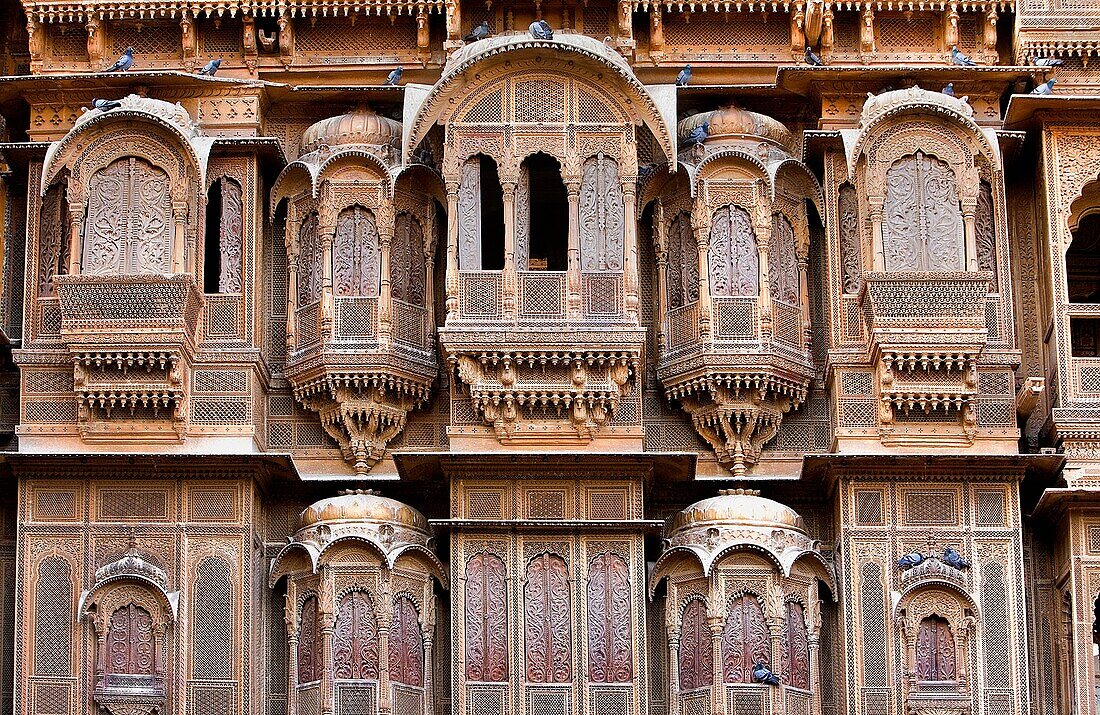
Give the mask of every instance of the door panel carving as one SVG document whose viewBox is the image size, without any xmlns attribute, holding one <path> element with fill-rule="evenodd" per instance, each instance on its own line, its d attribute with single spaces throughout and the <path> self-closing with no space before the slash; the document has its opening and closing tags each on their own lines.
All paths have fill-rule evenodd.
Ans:
<svg viewBox="0 0 1100 715">
<path fill-rule="evenodd" d="M 681 692 L 712 685 L 713 663 L 710 634 L 706 622 L 706 605 L 702 600 L 694 599 L 688 603 L 683 612 L 679 653 L 679 675 Z"/>
<path fill-rule="evenodd" d="M 996 286 L 997 280 L 997 271 L 994 210 L 991 187 L 985 181 L 981 182 L 977 200 L 975 220 L 978 270 L 993 272 L 993 285 Z"/>
<path fill-rule="evenodd" d="M 423 232 L 420 222 L 409 213 L 403 212 L 397 216 L 391 253 L 391 294 L 394 299 L 420 306 L 424 305 L 424 290 L 426 278 L 425 267 L 425 252 Z"/>
<path fill-rule="evenodd" d="M 531 209 L 530 194 L 530 173 L 529 168 L 526 164 L 520 166 L 520 176 L 517 186 L 515 200 L 515 226 L 514 249 L 514 262 L 517 271 L 525 271 L 529 269 L 530 248 L 530 232 L 531 224 L 530 213 Z"/>
<path fill-rule="evenodd" d="M 423 682 L 423 637 L 415 605 L 408 596 L 401 596 L 395 601 L 393 616 L 389 638 L 389 675 L 392 682 L 419 687 Z"/>
<path fill-rule="evenodd" d="M 883 243 L 886 271 L 964 270 L 963 223 L 954 174 L 948 165 L 936 158 L 919 152 L 896 162 L 887 172 L 886 183 L 885 216 L 883 222 Z"/>
<path fill-rule="evenodd" d="M 224 177 L 220 179 L 222 200 L 219 230 L 220 265 L 219 286 L 219 293 L 240 293 L 241 287 L 243 224 L 243 206 L 241 186 L 234 180 Z"/>
<path fill-rule="evenodd" d="M 732 600 L 729 605 L 722 637 L 723 681 L 727 683 L 753 683 L 752 671 L 756 662 L 762 662 L 766 665 L 770 665 L 769 633 L 761 606 L 757 598 L 749 593 Z"/>
<path fill-rule="evenodd" d="M 320 634 L 318 620 L 318 604 L 316 596 L 309 596 L 302 604 L 297 646 L 298 676 L 298 683 L 314 682 L 320 679 L 322 670 Z"/>
<path fill-rule="evenodd" d="M 459 264 L 460 270 L 482 270 L 481 243 L 481 201 L 480 158 L 474 157 L 465 162 L 462 168 L 458 190 L 458 209 L 459 241 L 458 250 Z"/>
<path fill-rule="evenodd" d="M 52 281 L 54 275 L 67 271 L 68 257 L 68 241 L 65 236 L 63 215 L 64 207 L 62 186 L 58 184 L 50 187 L 43 198 L 40 213 L 38 291 L 38 296 L 52 296 L 55 292 Z"/>
<path fill-rule="evenodd" d="M 930 616 L 922 619 L 918 632 L 916 651 L 916 668 L 918 680 L 926 681 L 953 681 L 956 677 L 955 643 L 948 623 L 945 619 L 935 616 Z"/>
<path fill-rule="evenodd" d="M 769 244 L 768 262 L 770 287 L 770 293 L 773 300 L 784 302 L 791 305 L 799 305 L 800 282 L 797 263 L 798 259 L 793 228 L 788 220 L 780 214 L 773 216 L 772 231 Z"/>
<path fill-rule="evenodd" d="M 859 292 L 863 272 L 861 243 L 859 227 L 858 200 L 855 188 L 849 184 L 844 184 L 840 189 L 838 199 L 839 227 L 843 282 L 843 291 L 848 294 L 855 294 Z"/>
<path fill-rule="evenodd" d="M 601 155 L 589 159 L 584 163 L 579 201 L 579 216 L 581 263 L 582 271 L 623 271 L 625 225 L 624 202 L 617 163 L 611 158 Z"/>
<path fill-rule="evenodd" d="M 333 293 L 338 296 L 377 296 L 379 291 L 380 270 L 380 247 L 375 215 L 366 208 L 357 205 L 341 211 L 338 216 L 333 249 Z"/>
<path fill-rule="evenodd" d="M 809 689 L 809 660 L 808 639 L 804 611 L 802 604 L 795 602 L 787 602 L 786 608 L 781 651 L 783 658 L 783 664 L 782 669 L 784 682 L 794 687 L 805 689 Z"/>
<path fill-rule="evenodd" d="M 174 228 L 168 177 L 164 171 L 137 157 L 127 157 L 116 161 L 95 173 L 89 182 L 88 212 L 85 227 L 82 272 L 92 275 L 170 273 L 171 243 Z"/>
<path fill-rule="evenodd" d="M 603 683 L 629 683 L 633 677 L 632 667 L 630 586 L 629 569 L 625 560 L 617 554 L 604 553 L 595 557 L 590 564 L 588 584 L 588 637 L 589 681 Z"/>
<path fill-rule="evenodd" d="M 344 595 L 339 602 L 333 635 L 333 676 L 339 679 L 378 680 L 378 628 L 371 600 L 365 591 L 355 590 Z"/>
<path fill-rule="evenodd" d="M 107 656 L 106 669 L 107 674 L 146 675 L 154 675 L 154 646 L 152 618 L 148 611 L 134 604 L 129 604 L 118 609 L 111 615 L 106 641 Z"/>
<path fill-rule="evenodd" d="M 528 682 L 539 683 L 565 683 L 571 680 L 572 636 L 568 569 L 563 558 L 545 552 L 530 562 L 527 568 L 524 590 L 526 677 Z"/>
<path fill-rule="evenodd" d="M 299 230 L 297 279 L 298 285 L 298 302 L 299 306 L 310 304 L 320 299 L 323 253 L 321 249 L 318 228 L 318 218 L 316 213 L 309 213 L 302 222 Z"/>
<path fill-rule="evenodd" d="M 748 212 L 739 207 L 727 205 L 715 212 L 712 219 L 709 254 L 710 264 L 710 278 L 712 296 L 759 296 L 759 258 L 755 235 Z"/>
<path fill-rule="evenodd" d="M 682 211 L 671 224 L 667 240 L 668 249 L 667 268 L 667 287 L 669 308 L 675 308 L 698 300 L 699 280 L 699 260 L 698 247 L 691 224 L 690 214 Z"/>
<path fill-rule="evenodd" d="M 507 657 L 507 590 L 504 562 L 494 554 L 480 553 L 468 560 L 466 572 L 465 614 L 466 678 L 471 681 L 504 682 L 508 676 Z"/>
</svg>

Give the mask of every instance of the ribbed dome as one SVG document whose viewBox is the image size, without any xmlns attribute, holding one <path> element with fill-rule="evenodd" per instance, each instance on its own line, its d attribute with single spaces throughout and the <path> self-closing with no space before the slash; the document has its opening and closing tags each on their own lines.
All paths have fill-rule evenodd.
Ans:
<svg viewBox="0 0 1100 715">
<path fill-rule="evenodd" d="M 740 526 L 772 529 L 779 528 L 793 530 L 805 535 L 803 520 L 794 510 L 778 502 L 761 497 L 758 491 L 741 489 L 721 490 L 719 495 L 696 502 L 673 517 L 668 530 L 670 536 L 689 530 L 712 527 Z"/>
<path fill-rule="evenodd" d="M 429 534 L 429 526 L 426 518 L 418 511 L 399 501 L 382 496 L 372 490 L 348 490 L 334 497 L 323 499 L 311 505 L 302 512 L 299 518 L 301 528 L 306 528 L 316 524 L 338 524 L 357 523 L 398 525 Z"/>
<path fill-rule="evenodd" d="M 794 151 L 794 142 L 792 134 L 782 123 L 768 116 L 732 105 L 717 110 L 691 115 L 680 121 L 677 127 L 680 142 L 685 141 L 696 127 L 709 122 L 708 134 L 704 144 L 711 145 L 748 139 L 754 141 L 763 140 L 776 145 L 790 152 Z"/>
<path fill-rule="evenodd" d="M 302 136 L 302 152 L 306 153 L 314 151 L 323 146 L 335 147 L 341 145 L 359 144 L 379 146 L 399 146 L 401 134 L 401 123 L 375 113 L 361 102 L 356 108 L 342 115 L 321 120 L 306 129 Z"/>
</svg>

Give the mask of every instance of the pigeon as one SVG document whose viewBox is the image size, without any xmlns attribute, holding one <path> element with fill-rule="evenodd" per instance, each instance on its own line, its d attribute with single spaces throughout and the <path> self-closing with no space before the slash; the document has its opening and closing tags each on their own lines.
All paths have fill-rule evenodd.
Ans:
<svg viewBox="0 0 1100 715">
<path fill-rule="evenodd" d="M 976 63 L 965 54 L 958 50 L 957 46 L 952 46 L 951 55 L 952 62 L 956 65 L 961 66 L 976 66 Z"/>
<path fill-rule="evenodd" d="M 957 569 L 969 569 L 970 563 L 961 557 L 953 547 L 949 546 L 944 549 L 942 560 L 947 565 Z"/>
<path fill-rule="evenodd" d="M 676 86 L 685 86 L 690 82 L 692 75 L 691 65 L 689 63 L 681 70 L 677 76 L 676 81 Z"/>
<path fill-rule="evenodd" d="M 113 72 L 124 72 L 130 69 L 133 64 L 133 54 L 134 52 L 132 47 L 127 47 L 123 54 L 110 66 L 102 71 L 106 73 Z"/>
<path fill-rule="evenodd" d="M 757 661 L 753 668 L 752 675 L 754 681 L 760 683 L 777 686 L 780 685 L 780 680 L 768 667 L 764 665 L 762 661 Z"/>
<path fill-rule="evenodd" d="M 898 559 L 897 566 L 902 569 L 907 569 L 918 565 L 924 561 L 925 559 L 924 555 L 916 552 L 909 553 Z"/>
<path fill-rule="evenodd" d="M 709 135 L 709 122 L 706 122 L 693 129 L 687 138 L 685 145 L 690 146 L 701 144 Z"/>
<path fill-rule="evenodd" d="M 209 61 L 199 72 L 199 74 L 207 76 L 214 76 L 220 67 L 222 60 L 219 58 Z"/>
<path fill-rule="evenodd" d="M 464 42 L 474 42 L 485 39 L 491 35 L 490 31 L 488 21 L 484 20 L 481 24 L 477 26 L 468 34 L 464 38 Z"/>
<path fill-rule="evenodd" d="M 549 40 L 553 39 L 553 31 L 550 25 L 543 19 L 538 19 L 530 24 L 529 28 L 529 32 L 532 37 L 539 40 Z"/>
<path fill-rule="evenodd" d="M 385 85 L 390 86 L 396 86 L 400 81 L 403 74 L 403 67 L 399 66 L 391 71 L 387 76 L 385 81 Z"/>
<path fill-rule="evenodd" d="M 949 96 L 954 97 L 956 96 L 954 90 L 953 83 L 949 83 L 941 90 L 942 94 Z"/>
<path fill-rule="evenodd" d="M 805 60 L 808 65 L 813 66 L 823 66 L 824 64 L 820 57 L 812 51 L 811 47 L 808 44 L 805 49 Z"/>
<path fill-rule="evenodd" d="M 1049 57 L 1043 57 L 1035 56 L 1032 60 L 1032 65 L 1039 67 L 1054 67 L 1061 66 L 1065 63 L 1062 59 Z"/>
<path fill-rule="evenodd" d="M 655 173 L 659 165 L 656 163 L 647 163 L 639 166 L 638 174 L 639 180 L 645 180 Z"/>
<path fill-rule="evenodd" d="M 103 112 L 119 108 L 122 106 L 120 101 L 116 100 L 100 99 L 92 99 L 92 104 L 94 108 Z"/>
<path fill-rule="evenodd" d="M 1053 78 L 1039 85 L 1029 93 L 1033 95 L 1043 96 L 1052 94 L 1052 90 L 1056 80 Z"/>
</svg>

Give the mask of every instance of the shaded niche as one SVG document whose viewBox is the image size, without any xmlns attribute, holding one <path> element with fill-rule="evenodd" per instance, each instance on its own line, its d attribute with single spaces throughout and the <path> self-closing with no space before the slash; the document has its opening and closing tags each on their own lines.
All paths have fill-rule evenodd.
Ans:
<svg viewBox="0 0 1100 715">
<path fill-rule="evenodd" d="M 243 200 L 241 186 L 233 179 L 222 177 L 212 183 L 207 196 L 203 259 L 204 267 L 203 280 L 205 293 L 239 293 L 241 289 L 243 210 Z"/>
<path fill-rule="evenodd" d="M 1065 257 L 1068 298 L 1070 303 L 1100 303 L 1100 213 L 1091 213 L 1082 218 L 1072 236 L 1072 240 Z"/>
<path fill-rule="evenodd" d="M 517 197 L 516 261 L 519 270 L 538 270 L 565 271 L 567 267 L 568 227 L 568 210 L 566 189 L 562 180 L 558 162 L 547 154 L 538 153 L 527 158 L 523 163 L 521 181 Z M 523 208 L 529 211 L 522 213 Z"/>
<path fill-rule="evenodd" d="M 482 270 L 502 270 L 504 265 L 504 220 L 503 197 L 497 166 L 493 160 L 482 156 L 480 163 L 480 185 Z"/>
</svg>

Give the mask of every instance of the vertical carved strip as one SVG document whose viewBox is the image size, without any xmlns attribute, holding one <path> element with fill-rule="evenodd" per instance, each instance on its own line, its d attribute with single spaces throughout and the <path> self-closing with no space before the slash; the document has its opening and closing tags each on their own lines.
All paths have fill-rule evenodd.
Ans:
<svg viewBox="0 0 1100 715">
<path fill-rule="evenodd" d="M 798 269 L 798 259 L 793 228 L 788 220 L 781 213 L 773 217 L 768 255 L 770 292 L 772 300 L 784 302 L 790 305 L 800 305 L 800 279 Z"/>
<path fill-rule="evenodd" d="M 589 159 L 583 165 L 579 202 L 580 245 L 582 270 L 587 272 L 624 270 L 625 208 L 617 161 L 605 156 L 600 155 Z"/>
<path fill-rule="evenodd" d="M 568 568 L 560 556 L 544 553 L 531 561 L 527 567 L 524 595 L 526 674 L 528 682 L 539 683 L 564 683 L 570 681 L 572 660 L 571 641 L 572 636 Z"/>
<path fill-rule="evenodd" d="M 749 214 L 740 207 L 728 205 L 721 208 L 713 215 L 711 227 L 709 256 L 711 293 L 715 296 L 750 296 L 759 295 L 759 256 L 755 234 Z"/>
<path fill-rule="evenodd" d="M 71 673 L 72 627 L 75 617 L 73 610 L 73 589 L 70 564 L 62 558 L 53 556 L 43 560 L 38 568 L 34 599 L 35 614 L 34 635 L 34 674 L 41 676 L 68 677 Z"/>
<path fill-rule="evenodd" d="M 997 292 L 997 268 L 995 226 L 994 210 L 991 187 L 988 182 L 981 182 L 977 200 L 975 220 L 978 270 L 993 272 L 993 280 L 994 292 Z"/>
<path fill-rule="evenodd" d="M 622 557 L 611 553 L 603 553 L 594 558 L 590 564 L 588 586 L 588 629 L 589 681 L 604 683 L 628 683 L 633 679 L 632 663 L 630 585 L 628 565 Z"/>
<path fill-rule="evenodd" d="M 320 634 L 318 626 L 318 604 L 316 596 L 310 596 L 303 601 L 298 635 L 297 650 L 298 683 L 302 684 L 319 681 L 321 667 L 319 650 Z"/>
<path fill-rule="evenodd" d="M 507 678 L 507 590 L 504 562 L 494 554 L 480 553 L 468 560 L 466 572 L 465 608 L 466 679 L 471 681 L 492 682 L 504 682 Z"/>
<path fill-rule="evenodd" d="M 514 254 L 515 270 L 520 271 L 529 270 L 531 217 L 530 186 L 530 176 L 529 167 L 525 164 L 520 166 L 520 176 L 517 186 L 515 198 L 515 240 Z"/>
<path fill-rule="evenodd" d="M 377 296 L 379 291 L 381 252 L 376 220 L 373 212 L 357 204 L 344 210 L 338 215 L 333 250 L 333 282 L 334 294 L 338 296 Z"/>
<path fill-rule="evenodd" d="M 845 183 L 840 188 L 838 196 L 839 233 L 843 289 L 846 294 L 855 294 L 859 292 L 863 274 L 861 243 L 859 227 L 858 202 L 855 188 L 850 184 Z"/>
<path fill-rule="evenodd" d="M 786 684 L 799 688 L 809 689 L 809 643 L 804 610 L 802 604 L 795 602 L 787 602 L 783 635 L 783 652 L 784 658 L 783 669 L 783 677 Z"/>
<path fill-rule="evenodd" d="M 462 167 L 457 197 L 458 247 L 459 270 L 482 270 L 481 241 L 481 201 L 480 158 L 474 157 L 465 162 Z"/>
<path fill-rule="evenodd" d="M 409 596 L 400 596 L 395 600 L 389 640 L 389 677 L 392 682 L 417 687 L 423 685 L 423 637 L 416 608 Z"/>
<path fill-rule="evenodd" d="M 241 292 L 242 276 L 243 210 L 242 189 L 239 183 L 227 177 L 220 178 L 222 198 L 219 232 L 220 265 L 219 293 L 237 293 Z"/>
<path fill-rule="evenodd" d="M 299 229 L 297 271 L 297 302 L 299 307 L 315 302 L 320 299 L 322 252 L 319 242 L 318 223 L 318 215 L 314 212 L 310 212 L 302 221 Z"/>
<path fill-rule="evenodd" d="M 40 209 L 38 291 L 38 296 L 52 296 L 55 292 L 51 278 L 62 271 L 62 266 L 67 267 L 67 261 L 62 261 L 63 248 L 68 248 L 64 229 L 62 192 L 64 188 L 59 184 L 55 184 L 47 190 Z"/>
<path fill-rule="evenodd" d="M 735 598 L 730 602 L 721 640 L 721 649 L 723 664 L 723 681 L 727 683 L 753 683 L 752 671 L 755 664 L 760 661 L 766 665 L 771 665 L 769 632 L 759 600 L 755 595 L 745 594 Z"/>
<path fill-rule="evenodd" d="M 343 595 L 338 605 L 333 637 L 333 673 L 335 679 L 378 680 L 378 627 L 371 599 L 365 591 L 353 590 Z"/>
<path fill-rule="evenodd" d="M 684 692 L 711 685 L 713 666 L 713 659 L 710 633 L 706 623 L 706 604 L 700 599 L 692 599 L 683 610 L 678 658 L 680 691 Z"/>
</svg>

